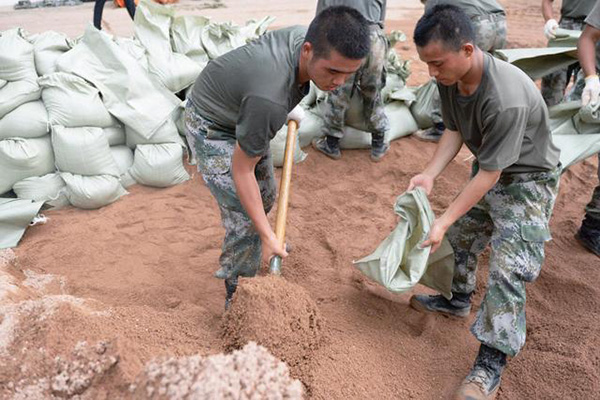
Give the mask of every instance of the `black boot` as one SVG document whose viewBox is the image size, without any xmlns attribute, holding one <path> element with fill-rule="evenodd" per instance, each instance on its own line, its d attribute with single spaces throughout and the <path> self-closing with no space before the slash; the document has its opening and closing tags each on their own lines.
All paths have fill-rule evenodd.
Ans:
<svg viewBox="0 0 600 400">
<path fill-rule="evenodd" d="M 387 152 L 390 147 L 389 143 L 385 143 L 385 134 L 376 134 L 378 135 L 373 134 L 372 140 L 371 151 L 371 160 L 374 162 L 379 162 Z"/>
<path fill-rule="evenodd" d="M 578 241 L 588 250 L 600 258 L 600 221 L 587 215 L 586 215 L 579 230 L 575 236 Z"/>
<path fill-rule="evenodd" d="M 437 312 L 447 316 L 463 318 L 467 317 L 469 315 L 471 308 L 471 301 L 470 303 L 471 294 L 453 293 L 452 299 L 448 300 L 441 295 L 415 295 L 410 298 L 410 305 L 415 309 L 419 311 L 430 312 Z"/>
<path fill-rule="evenodd" d="M 238 281 L 237 277 L 235 278 L 230 278 L 225 280 L 226 295 L 225 306 L 225 310 L 228 310 L 230 308 L 233 296 L 236 291 L 238 283 Z"/>
<path fill-rule="evenodd" d="M 325 136 L 325 137 L 313 139 L 312 146 L 319 151 L 331 158 L 337 160 L 341 158 L 341 151 L 339 145 L 339 138 L 332 136 Z"/>
</svg>

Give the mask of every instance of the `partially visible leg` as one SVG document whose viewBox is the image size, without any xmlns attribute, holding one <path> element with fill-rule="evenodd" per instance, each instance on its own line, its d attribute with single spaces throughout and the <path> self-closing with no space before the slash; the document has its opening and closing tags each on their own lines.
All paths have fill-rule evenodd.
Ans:
<svg viewBox="0 0 600 400">
<path fill-rule="evenodd" d="M 600 257 L 600 152 L 598 155 L 598 170 L 597 174 L 599 183 L 594 190 L 590 201 L 585 208 L 586 213 L 581 226 L 576 236 L 580 243 L 593 253 Z"/>
<path fill-rule="evenodd" d="M 106 0 L 95 0 L 95 2 L 93 14 L 93 23 L 95 27 L 99 30 L 101 30 L 101 23 L 104 5 Z"/>
</svg>

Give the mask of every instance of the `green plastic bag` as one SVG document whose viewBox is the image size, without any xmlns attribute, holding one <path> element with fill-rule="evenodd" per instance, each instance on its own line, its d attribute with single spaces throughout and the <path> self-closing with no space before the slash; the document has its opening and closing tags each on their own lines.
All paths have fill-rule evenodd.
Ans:
<svg viewBox="0 0 600 400">
<path fill-rule="evenodd" d="M 449 300 L 452 296 L 451 287 L 454 269 L 454 253 L 449 243 L 445 237 L 440 247 L 435 253 L 430 254 L 431 247 L 422 248 L 418 247 L 428 237 L 434 219 L 434 215 L 423 189 L 417 188 L 399 196 L 396 201 L 394 211 L 401 219 L 396 227 L 377 248 L 372 254 L 354 262 L 354 266 L 371 279 L 381 284 L 392 293 L 403 293 L 413 288 L 416 284 L 420 283 L 437 291 Z"/>
</svg>

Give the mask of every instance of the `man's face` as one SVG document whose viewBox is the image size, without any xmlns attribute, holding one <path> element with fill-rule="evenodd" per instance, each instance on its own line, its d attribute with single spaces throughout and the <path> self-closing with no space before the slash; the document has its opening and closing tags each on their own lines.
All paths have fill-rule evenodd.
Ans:
<svg viewBox="0 0 600 400">
<path fill-rule="evenodd" d="M 310 43 L 305 43 L 302 50 L 307 61 L 307 70 L 309 77 L 319 89 L 326 91 L 330 91 L 335 89 L 341 85 L 353 74 L 362 66 L 363 59 L 356 60 L 343 57 L 343 56 L 332 48 L 327 57 L 321 58 L 315 56 Z"/>
<path fill-rule="evenodd" d="M 428 65 L 429 75 L 445 86 L 450 86 L 456 84 L 470 69 L 474 47 L 471 43 L 467 43 L 461 47 L 458 51 L 450 49 L 438 40 L 429 42 L 425 47 L 417 47 L 417 51 L 421 60 Z"/>
</svg>

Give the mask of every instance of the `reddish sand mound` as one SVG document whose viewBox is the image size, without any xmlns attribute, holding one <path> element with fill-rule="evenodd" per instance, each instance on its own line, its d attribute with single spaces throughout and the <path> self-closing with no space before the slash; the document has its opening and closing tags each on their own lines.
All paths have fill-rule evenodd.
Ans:
<svg viewBox="0 0 600 400">
<path fill-rule="evenodd" d="M 195 356 L 179 358 L 158 359 L 148 363 L 131 388 L 134 399 L 263 399 L 301 399 L 303 390 L 300 381 L 290 378 L 287 366 L 269 353 L 267 349 L 250 342 L 243 349 L 228 355 L 221 354 L 208 357 Z"/>
<path fill-rule="evenodd" d="M 241 281 L 232 306 L 223 319 L 222 330 L 226 348 L 230 349 L 239 348 L 250 341 L 254 341 L 266 347 L 276 356 L 287 362 L 292 367 L 304 363 L 308 358 L 311 352 L 317 348 L 322 338 L 323 323 L 317 305 L 304 288 L 279 277 L 267 276 Z"/>
</svg>

